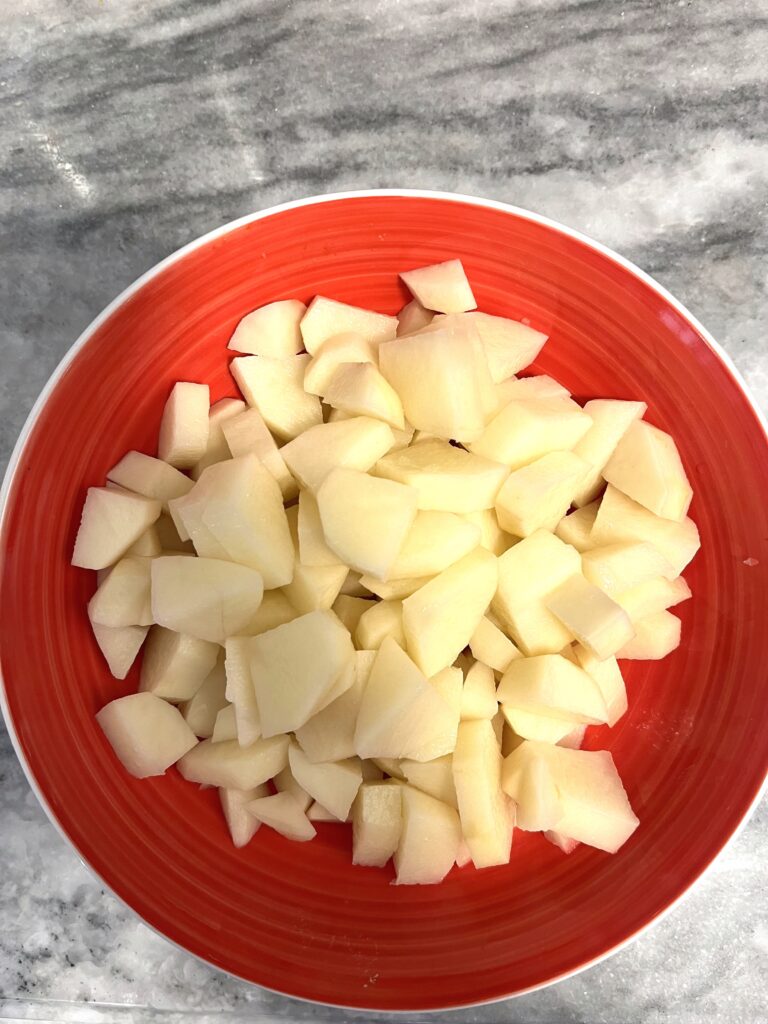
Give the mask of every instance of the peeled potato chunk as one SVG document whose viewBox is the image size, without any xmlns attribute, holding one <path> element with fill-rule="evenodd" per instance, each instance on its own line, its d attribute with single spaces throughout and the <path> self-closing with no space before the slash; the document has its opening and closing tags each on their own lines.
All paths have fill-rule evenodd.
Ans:
<svg viewBox="0 0 768 1024">
<path fill-rule="evenodd" d="M 335 817 L 342 821 L 346 819 L 362 782 L 362 772 L 359 760 L 354 757 L 334 762 L 312 762 L 298 745 L 292 744 L 289 748 L 289 765 L 294 779 L 310 796 L 324 807 Z"/>
<path fill-rule="evenodd" d="M 432 322 L 435 315 L 432 311 L 425 309 L 417 299 L 413 299 L 405 305 L 398 315 L 397 337 L 403 336 L 415 333 Z"/>
<path fill-rule="evenodd" d="M 496 684 L 493 671 L 489 666 L 477 661 L 469 670 L 466 675 L 462 692 L 461 715 L 462 720 L 492 719 L 498 711 L 498 705 L 496 697 Z"/>
<path fill-rule="evenodd" d="M 473 453 L 506 465 L 513 470 L 529 464 L 552 452 L 572 450 L 591 425 L 591 419 L 573 400 L 561 398 L 547 399 L 538 398 L 511 401 L 492 419 L 483 433 L 469 447 Z"/>
<path fill-rule="evenodd" d="M 489 666 L 495 671 L 502 673 L 507 669 L 513 660 L 523 656 L 514 643 L 485 615 L 478 624 L 469 641 L 469 647 L 476 660 Z"/>
<path fill-rule="evenodd" d="M 396 884 L 433 884 L 442 880 L 455 863 L 462 836 L 458 813 L 455 809 L 408 785 L 400 786 L 402 803 L 402 827 L 399 842 L 394 855 L 396 874 Z"/>
<path fill-rule="evenodd" d="M 609 483 L 658 516 L 679 522 L 686 516 L 693 494 L 674 440 L 670 435 L 641 419 L 632 424 L 621 439 L 603 471 L 603 476 Z"/>
<path fill-rule="evenodd" d="M 318 295 L 312 300 L 300 324 L 303 340 L 307 352 L 316 355 L 330 339 L 340 334 L 355 333 L 376 344 L 395 338 L 398 324 L 397 318 L 346 304 Z"/>
<path fill-rule="evenodd" d="M 178 382 L 173 388 L 164 408 L 159 434 L 158 453 L 160 459 L 179 469 L 190 468 L 204 455 L 207 446 L 209 430 L 208 418 L 210 402 L 209 386 L 200 383 Z"/>
<path fill-rule="evenodd" d="M 222 788 L 218 790 L 222 809 L 234 846 L 239 849 L 248 844 L 262 823 L 248 811 L 247 805 L 253 801 L 262 797 L 268 796 L 270 791 L 266 785 L 261 785 L 248 790 L 242 790 Z"/>
<path fill-rule="evenodd" d="M 217 644 L 155 625 L 149 633 L 141 668 L 140 689 L 170 701 L 180 701 L 192 699 L 216 664 L 219 650 Z"/>
<path fill-rule="evenodd" d="M 116 679 L 125 679 L 146 637 L 149 627 L 141 626 L 109 627 L 91 621 L 92 632 L 112 674 Z"/>
<path fill-rule="evenodd" d="M 304 378 L 304 389 L 307 393 L 325 397 L 327 389 L 338 368 L 343 364 L 363 363 L 378 364 L 378 348 L 375 343 L 357 334 L 345 333 L 333 337 L 324 343 L 322 349 L 308 364 Z M 348 415 L 340 409 L 336 409 L 338 415 Z"/>
<path fill-rule="evenodd" d="M 602 488 L 604 480 L 602 472 L 622 438 L 633 424 L 644 415 L 647 408 L 646 404 L 642 402 L 597 399 L 585 403 L 584 410 L 592 420 L 591 426 L 574 448 L 574 452 L 590 464 L 591 468 L 574 500 L 574 504 L 579 507 L 585 506 L 595 499 Z"/>
<path fill-rule="evenodd" d="M 203 740 L 177 762 L 177 766 L 182 776 L 189 781 L 224 788 L 249 789 L 259 785 L 274 777 L 287 763 L 289 738 L 285 736 L 277 736 L 259 740 L 244 748 L 235 740 L 213 743 L 211 739 Z"/>
<path fill-rule="evenodd" d="M 453 760 L 453 772 L 463 836 L 469 848 L 473 862 L 478 868 L 507 863 L 510 856 L 515 815 L 514 806 L 501 789 L 502 756 L 491 722 L 484 720 L 464 721 L 460 724 Z"/>
<path fill-rule="evenodd" d="M 401 278 L 413 295 L 424 308 L 442 313 L 458 313 L 475 309 L 477 305 L 461 261 L 455 259 L 438 264 L 424 267 L 401 273 Z"/>
<path fill-rule="evenodd" d="M 547 339 L 546 335 L 520 322 L 476 311 L 460 314 L 461 318 L 470 323 L 478 332 L 488 364 L 492 379 L 496 383 L 502 382 L 526 367 L 535 360 Z M 443 321 L 443 317 L 437 317 L 433 324 L 440 325 Z"/>
<path fill-rule="evenodd" d="M 587 673 L 560 655 L 542 655 L 514 661 L 502 678 L 497 691 L 497 699 L 503 704 L 552 717 L 572 720 L 578 723 L 593 724 L 606 722 L 608 717 L 605 701 L 596 683 Z"/>
<path fill-rule="evenodd" d="M 371 866 L 384 866 L 394 854 L 398 846 L 402 827 L 401 787 L 382 782 L 364 782 L 360 788 L 352 810 L 353 842 L 353 864 Z"/>
<path fill-rule="evenodd" d="M 72 566 L 99 570 L 114 564 L 160 516 L 162 506 L 159 501 L 124 491 L 105 488 L 92 487 L 88 489 L 72 557 Z"/>
<path fill-rule="evenodd" d="M 131 491 L 151 499 L 165 503 L 169 500 L 186 494 L 193 485 L 191 479 L 167 463 L 137 451 L 129 451 L 108 473 L 106 478 Z"/>
<path fill-rule="evenodd" d="M 113 627 L 130 626 L 147 626 L 153 624 L 150 596 L 150 559 L 145 557 L 127 557 L 120 560 L 99 586 L 89 603 L 88 608 L 89 617 L 92 623 Z"/>
<path fill-rule="evenodd" d="M 570 545 L 580 552 L 586 552 L 592 547 L 591 532 L 598 512 L 598 502 L 594 501 L 566 515 L 560 520 L 555 529 L 555 535 L 565 543 Z"/>
<path fill-rule="evenodd" d="M 497 494 L 495 507 L 500 526 L 509 533 L 521 537 L 526 537 L 541 528 L 553 530 L 565 514 L 572 501 L 573 496 L 589 468 L 587 463 L 571 452 L 564 451 L 550 453 L 512 472 Z"/>
<path fill-rule="evenodd" d="M 138 778 L 162 775 L 168 767 L 197 745 L 196 737 L 176 708 L 150 693 L 136 693 L 112 701 L 97 713 L 96 718 L 117 756 L 128 772 Z"/>
<path fill-rule="evenodd" d="M 280 358 L 284 358 L 301 352 L 304 346 L 300 327 L 300 323 L 307 309 L 303 302 L 293 299 L 287 299 L 273 302 L 260 307 L 245 315 L 238 323 L 228 344 L 228 348 L 238 352 Z"/>
<path fill-rule="evenodd" d="M 276 794 L 259 798 L 248 803 L 247 810 L 263 824 L 267 825 L 287 838 L 294 841 L 307 841 L 315 838 L 316 830 L 295 798 L 289 792 L 281 792 Z"/>
<path fill-rule="evenodd" d="M 178 706 L 185 720 L 198 738 L 208 738 L 212 736 L 218 712 L 226 706 L 228 702 L 225 693 L 226 681 L 223 658 L 220 656 L 211 672 L 207 675 L 193 697 Z"/>
<path fill-rule="evenodd" d="M 230 365 L 231 371 L 249 405 L 258 408 L 270 430 L 280 438 L 289 439 L 294 438 L 312 426 L 322 422 L 322 412 L 319 399 L 303 390 L 303 381 L 310 355 L 302 354 L 280 359 L 264 356 L 243 356 L 235 358 Z"/>
<path fill-rule="evenodd" d="M 679 646 L 681 637 L 681 622 L 676 616 L 665 610 L 635 621 L 635 636 L 616 652 L 616 657 L 631 660 L 659 660 L 667 656 Z"/>
<path fill-rule="evenodd" d="M 326 403 L 333 407 L 354 415 L 363 415 L 384 421 L 392 427 L 398 429 L 404 429 L 403 406 L 397 393 L 374 365 L 368 361 L 357 363 L 343 363 L 338 366 L 326 386 L 324 396 Z"/>
<path fill-rule="evenodd" d="M 577 573 L 570 577 L 548 596 L 546 605 L 584 647 L 600 661 L 613 655 L 635 635 L 631 620 L 624 609 L 599 588 Z"/>
<path fill-rule="evenodd" d="M 222 427 L 228 420 L 233 419 L 248 409 L 246 403 L 240 399 L 224 398 L 212 405 L 209 412 L 208 421 L 209 428 L 207 445 L 204 454 L 190 469 L 190 477 L 196 481 L 207 467 L 226 460 L 230 459 L 230 450 Z"/>
<path fill-rule="evenodd" d="M 307 431 L 281 449 L 281 454 L 290 470 L 302 486 L 316 493 L 332 469 L 341 467 L 366 472 L 391 449 L 394 439 L 391 428 L 381 421 L 367 417 L 355 417 L 344 421 L 322 424 Z"/>
<path fill-rule="evenodd" d="M 298 487 L 263 417 L 257 408 L 249 408 L 224 421 L 221 429 L 231 454 L 235 458 L 251 454 L 256 455 L 263 466 L 274 478 L 279 486 L 284 500 L 288 501 L 297 496 Z"/>
</svg>

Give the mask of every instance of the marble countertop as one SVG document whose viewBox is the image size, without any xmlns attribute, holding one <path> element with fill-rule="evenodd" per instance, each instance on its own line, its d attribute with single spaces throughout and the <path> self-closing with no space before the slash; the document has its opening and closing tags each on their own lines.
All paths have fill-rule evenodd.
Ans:
<svg viewBox="0 0 768 1024">
<path fill-rule="evenodd" d="M 766 280 L 768 156 L 768 18 L 764 0 L 221 0 L 5 0 L 0 3 L 0 210 L 4 227 L 0 241 L 0 469 L 39 389 L 76 336 L 115 294 L 176 247 L 234 216 L 291 198 L 343 189 L 401 186 L 451 190 L 505 200 L 561 220 L 621 251 L 660 280 L 710 328 L 733 358 L 768 411 Z M 93 1022 L 326 1021 L 363 1018 L 283 999 L 219 974 L 154 935 L 93 879 L 39 810 L 0 726 L 0 1020 Z M 683 904 L 628 949 L 574 979 L 521 999 L 440 1018 L 465 1022 L 764 1022 L 768 939 L 765 893 L 768 811 L 764 806 Z"/>
</svg>

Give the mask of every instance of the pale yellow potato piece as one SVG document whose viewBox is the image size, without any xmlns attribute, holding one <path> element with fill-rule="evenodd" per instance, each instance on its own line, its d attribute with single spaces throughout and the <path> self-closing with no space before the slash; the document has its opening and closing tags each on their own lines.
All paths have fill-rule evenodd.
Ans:
<svg viewBox="0 0 768 1024">
<path fill-rule="evenodd" d="M 409 653 L 425 674 L 431 676 L 453 663 L 459 653 L 468 643 L 495 593 L 498 579 L 497 558 L 484 548 L 480 547 L 450 566 L 419 590 L 403 601 L 403 626 Z"/>
<path fill-rule="evenodd" d="M 178 382 L 174 386 L 164 408 L 159 432 L 158 455 L 160 459 L 179 469 L 190 468 L 204 455 L 208 443 L 210 394 L 208 385 L 198 383 Z"/>
<path fill-rule="evenodd" d="M 248 790 L 243 790 L 219 788 L 218 792 L 222 809 L 233 843 L 236 848 L 241 848 L 248 844 L 262 823 L 248 811 L 247 806 L 252 801 L 269 795 L 270 791 L 264 784 Z"/>
<path fill-rule="evenodd" d="M 266 304 L 246 314 L 238 323 L 227 346 L 231 350 L 243 353 L 280 358 L 289 357 L 302 351 L 304 344 L 299 324 L 307 311 L 303 302 L 295 299 L 287 299 Z"/>
<path fill-rule="evenodd" d="M 394 854 L 398 846 L 402 827 L 402 806 L 401 787 L 381 782 L 364 782 L 360 788 L 352 810 L 353 845 L 352 864 L 383 867 Z"/>
<path fill-rule="evenodd" d="M 540 375 L 519 378 L 513 377 L 500 381 L 497 385 L 497 393 L 500 408 L 511 401 L 539 398 L 570 398 L 571 394 L 565 387 L 547 375 Z"/>
<path fill-rule="evenodd" d="M 316 834 L 316 830 L 294 797 L 289 792 L 282 792 L 257 799 L 247 803 L 247 810 L 256 818 L 290 840 L 301 842 L 313 839 Z"/>
<path fill-rule="evenodd" d="M 405 577 L 400 579 L 380 580 L 376 577 L 366 573 L 358 579 L 366 593 L 377 596 L 386 601 L 400 601 L 414 593 L 433 578 L 429 576 L 417 577 Z"/>
<path fill-rule="evenodd" d="M 152 524 L 141 536 L 126 552 L 126 556 L 149 557 L 155 557 L 159 555 L 163 552 L 163 547 L 156 524 Z"/>
<path fill-rule="evenodd" d="M 360 758 L 409 758 L 419 761 L 428 761 L 451 752 L 455 744 L 459 716 L 456 710 L 450 707 L 416 665 L 392 638 L 386 638 L 378 651 L 363 695 L 355 731 L 355 748 Z"/>
<path fill-rule="evenodd" d="M 462 832 L 476 868 L 508 863 L 510 855 L 515 817 L 514 805 L 508 800 L 501 787 L 502 757 L 491 720 L 463 721 L 459 727 L 456 747 L 453 757 L 453 770 Z"/>
<path fill-rule="evenodd" d="M 602 472 L 605 480 L 656 515 L 679 523 L 685 518 L 692 499 L 693 493 L 674 440 L 670 435 L 642 420 L 637 420 L 624 434 Z"/>
<path fill-rule="evenodd" d="M 522 657 L 521 653 L 511 640 L 485 615 L 478 624 L 469 641 L 469 646 L 474 658 L 500 673 L 504 673 L 513 660 Z"/>
<path fill-rule="evenodd" d="M 149 627 L 143 626 L 109 627 L 91 621 L 92 630 L 96 641 L 107 663 L 111 674 L 117 679 L 124 679 L 130 670 L 141 647 L 148 633 Z"/>
<path fill-rule="evenodd" d="M 344 564 L 358 571 L 386 578 L 416 517 L 417 497 L 415 490 L 409 486 L 346 468 L 335 468 L 325 479 L 317 493 L 317 501 L 324 535 L 328 547 L 337 554 Z"/>
<path fill-rule="evenodd" d="M 670 608 L 692 597 L 690 588 L 682 576 L 672 580 L 659 577 L 638 584 L 619 594 L 614 595 L 614 599 L 623 607 L 633 622 L 637 620 Z"/>
<path fill-rule="evenodd" d="M 466 323 L 470 323 L 478 332 L 493 381 L 499 383 L 504 381 L 533 362 L 541 350 L 547 339 L 546 335 L 521 322 L 476 311 L 457 314 Z M 432 326 L 438 326 L 444 323 L 446 318 L 437 316 Z"/>
<path fill-rule="evenodd" d="M 395 338 L 398 324 L 397 318 L 346 304 L 323 296 L 316 296 L 311 302 L 301 322 L 301 332 L 307 352 L 316 355 L 331 338 L 341 334 L 354 333 L 375 344 Z"/>
<path fill-rule="evenodd" d="M 281 359 L 276 359 L 264 356 L 244 356 L 235 358 L 230 365 L 230 369 L 248 404 L 257 407 L 270 430 L 280 438 L 289 439 L 294 438 L 312 426 L 322 422 L 322 412 L 319 398 L 304 392 L 303 382 L 310 355 L 303 354 Z"/>
<path fill-rule="evenodd" d="M 462 692 L 461 715 L 462 720 L 492 719 L 498 713 L 498 705 L 496 697 L 496 685 L 493 669 L 477 660 L 471 667 L 466 675 Z"/>
<path fill-rule="evenodd" d="M 401 791 L 402 807 L 402 827 L 398 846 L 394 856 L 396 875 L 395 884 L 434 884 L 442 880 L 455 863 L 462 837 L 458 813 L 455 809 L 408 785 L 397 785 Z"/>
<path fill-rule="evenodd" d="M 226 681 L 223 657 L 220 655 L 215 665 L 192 698 L 179 705 L 179 709 L 188 725 L 199 738 L 208 738 L 212 736 L 213 730 L 218 712 L 228 704 L 225 693 Z"/>
<path fill-rule="evenodd" d="M 574 499 L 574 504 L 578 507 L 585 506 L 594 500 L 602 488 L 604 481 L 602 472 L 622 438 L 633 424 L 645 414 L 647 407 L 644 402 L 639 402 L 604 399 L 596 399 L 586 403 L 583 410 L 591 417 L 592 425 L 574 448 L 575 453 L 589 463 L 592 468 Z"/>
<path fill-rule="evenodd" d="M 449 666 L 432 676 L 429 681 L 446 703 L 455 713 L 457 721 L 460 717 L 464 675 L 461 668 L 457 666 Z"/>
<path fill-rule="evenodd" d="M 141 668 L 140 689 L 170 701 L 182 701 L 191 699 L 199 689 L 214 667 L 218 658 L 219 650 L 218 644 L 155 626 L 149 632 Z"/>
<path fill-rule="evenodd" d="M 262 784 L 277 775 L 287 763 L 289 738 L 283 735 L 259 740 L 248 746 L 242 747 L 236 740 L 214 743 L 209 739 L 203 740 L 176 763 L 181 775 L 190 782 L 230 789 L 249 789 Z"/>
<path fill-rule="evenodd" d="M 599 688 L 591 676 L 562 656 L 557 654 L 531 657 L 514 661 L 502 678 L 497 691 L 497 699 L 501 704 L 519 708 L 555 718 L 560 718 L 586 724 L 606 723 L 608 716 L 606 705 Z"/>
<path fill-rule="evenodd" d="M 250 665 L 250 645 L 247 637 L 230 637 L 225 644 L 225 677 L 226 681 L 225 696 L 233 705 L 236 725 L 236 736 L 241 746 L 247 746 L 262 737 L 261 719 L 256 697 Z"/>
<path fill-rule="evenodd" d="M 218 712 L 211 737 L 211 741 L 215 743 L 238 739 L 237 727 L 235 715 L 235 706 L 230 704 L 223 708 Z"/>
<path fill-rule="evenodd" d="M 480 529 L 461 516 L 448 512 L 426 510 L 418 512 L 414 522 L 405 539 L 398 555 L 388 574 L 390 579 L 416 578 L 434 576 L 475 549 L 480 542 Z"/>
<path fill-rule="evenodd" d="M 503 788 L 515 801 L 517 811 L 516 826 L 526 831 L 542 831 L 550 829 L 560 821 L 565 813 L 550 761 L 540 753 L 538 744 L 527 741 L 519 746 L 503 763 Z"/>
<path fill-rule="evenodd" d="M 360 616 L 354 635 L 356 645 L 359 649 L 370 650 L 378 650 L 386 638 L 390 637 L 405 650 L 406 643 L 403 627 L 403 606 L 401 601 L 380 601 L 373 603 L 369 602 L 369 608 Z"/>
<path fill-rule="evenodd" d="M 299 558 L 304 566 L 336 566 L 343 564 L 335 553 L 328 548 L 325 539 L 317 503 L 311 492 L 304 489 L 299 496 L 297 531 L 298 529 Z"/>
<path fill-rule="evenodd" d="M 580 571 L 581 559 L 578 551 L 542 529 L 515 545 L 498 558 L 499 579 L 497 590 L 492 603 L 492 611 L 499 617 L 505 631 L 525 655 L 557 653 L 573 639 L 572 635 L 546 607 L 545 598 L 570 576 Z"/>
<path fill-rule="evenodd" d="M 353 415 L 362 415 L 383 421 L 394 429 L 404 429 L 405 422 L 402 403 L 396 391 L 371 362 L 346 362 L 339 364 L 325 387 L 324 400 L 328 405 Z"/>
<path fill-rule="evenodd" d="M 235 458 L 251 454 L 255 455 L 279 485 L 284 502 L 293 499 L 298 493 L 298 487 L 260 411 L 256 408 L 248 408 L 235 416 L 226 419 L 222 424 L 221 429 L 231 454 Z"/>
<path fill-rule="evenodd" d="M 556 718 L 506 704 L 501 708 L 505 720 L 519 738 L 551 743 L 558 743 L 570 734 L 580 724 L 571 719 Z"/>
<path fill-rule="evenodd" d="M 125 557 L 119 561 L 101 583 L 88 603 L 88 614 L 91 622 L 110 627 L 141 626 L 149 626 L 154 622 L 150 598 L 150 574 L 151 560 L 146 557 Z"/>
<path fill-rule="evenodd" d="M 361 598 L 349 595 L 340 594 L 333 603 L 332 609 L 352 635 L 354 635 L 361 616 L 372 607 L 373 603 L 370 599 Z"/>
<path fill-rule="evenodd" d="M 399 770 L 404 780 L 414 787 L 434 797 L 444 803 L 458 809 L 457 797 L 453 775 L 452 760 L 452 755 L 448 754 L 426 762 L 421 762 L 405 759 L 399 760 Z"/>
<path fill-rule="evenodd" d="M 512 400 L 492 419 L 483 433 L 469 447 L 473 453 L 506 465 L 511 469 L 518 469 L 552 452 L 572 450 L 591 425 L 591 419 L 573 400 L 564 398 L 538 399 Z"/>
<path fill-rule="evenodd" d="M 358 715 L 364 691 L 375 655 L 373 651 L 356 651 L 354 666 L 354 681 L 349 689 L 313 716 L 296 731 L 296 738 L 301 748 L 311 762 L 329 762 L 340 761 L 355 756 L 354 734 Z"/>
<path fill-rule="evenodd" d="M 300 747 L 294 743 L 289 748 L 289 765 L 294 779 L 314 800 L 328 810 L 336 818 L 345 821 L 362 782 L 362 772 L 359 760 L 353 757 L 335 762 L 312 762 Z"/>
<path fill-rule="evenodd" d="M 87 492 L 72 558 L 72 566 L 91 569 L 103 569 L 117 562 L 126 552 L 159 517 L 162 509 L 159 501 L 117 489 L 90 487 Z"/>
<path fill-rule="evenodd" d="M 501 528 L 516 536 L 527 537 L 540 528 L 554 530 L 572 502 L 572 497 L 589 468 L 587 463 L 568 450 L 549 453 L 512 472 L 501 488 L 496 499 L 496 513 Z"/>
<path fill-rule="evenodd" d="M 636 636 L 615 653 L 617 658 L 632 660 L 659 660 L 665 657 L 679 646 L 681 637 L 681 622 L 677 617 L 665 610 L 635 621 L 634 626 Z"/>
<path fill-rule="evenodd" d="M 187 493 L 193 485 L 189 477 L 164 461 L 134 450 L 127 453 L 107 474 L 107 479 L 130 491 L 165 504 L 171 499 L 179 497 Z"/>
<path fill-rule="evenodd" d="M 498 557 L 511 547 L 518 539 L 501 528 L 498 521 L 495 508 L 486 508 L 486 509 L 471 511 L 463 513 L 465 519 L 480 528 L 480 544 Z"/>
<path fill-rule="evenodd" d="M 413 299 L 406 304 L 397 316 L 398 321 L 397 336 L 400 337 L 417 332 L 431 323 L 435 315 L 432 311 L 425 309 L 417 299 Z"/>
<path fill-rule="evenodd" d="M 442 313 L 458 313 L 476 309 L 477 305 L 461 261 L 454 259 L 442 263 L 419 268 L 405 272 L 401 272 L 400 277 L 414 297 L 426 309 Z"/>
<path fill-rule="evenodd" d="M 365 472 L 372 468 L 392 447 L 394 438 L 391 428 L 383 422 L 367 417 L 355 417 L 350 419 L 320 425 L 309 430 L 282 448 L 281 453 L 289 469 L 302 486 L 316 493 L 331 471 L 341 467 Z"/>
<path fill-rule="evenodd" d="M 507 467 L 473 455 L 442 440 L 430 440 L 385 456 L 375 466 L 376 475 L 408 484 L 417 491 L 419 509 L 445 511 L 461 514 L 492 508 L 498 493 L 509 472 Z"/>
<path fill-rule="evenodd" d="M 594 546 L 602 546 L 625 541 L 643 541 L 651 544 L 663 554 L 671 565 L 673 576 L 678 576 L 695 555 L 700 546 L 699 532 L 694 522 L 689 518 L 676 522 L 655 515 L 609 484 L 602 499 L 592 531 L 591 540 Z"/>
<path fill-rule="evenodd" d="M 248 410 L 246 403 L 240 399 L 224 398 L 212 405 L 210 409 L 208 418 L 209 428 L 207 445 L 204 454 L 190 469 L 190 477 L 196 481 L 207 467 L 230 458 L 231 452 L 222 428 L 224 423 Z"/>
<path fill-rule="evenodd" d="M 332 337 L 326 342 L 317 356 L 313 357 L 306 370 L 304 380 L 304 389 L 309 393 L 324 397 L 328 386 L 340 364 L 363 363 L 378 364 L 378 354 L 377 345 L 357 334 L 348 333 Z M 347 415 L 342 409 L 335 409 L 336 414 L 343 416 Z"/>
<path fill-rule="evenodd" d="M 273 778 L 272 782 L 278 792 L 286 792 L 292 795 L 306 814 L 313 802 L 312 798 L 299 784 L 295 779 L 291 771 L 290 764 L 289 764 Z"/>
<path fill-rule="evenodd" d="M 265 591 L 260 606 L 241 632 L 241 636 L 254 636 L 288 622 L 297 617 L 299 613 L 290 602 L 285 594 L 279 590 Z"/>
<path fill-rule="evenodd" d="M 575 574 L 563 583 L 546 598 L 546 606 L 566 627 L 581 644 L 600 661 L 612 656 L 635 635 L 631 620 L 623 608 L 598 587 L 579 574 Z"/>
<path fill-rule="evenodd" d="M 662 552 L 651 544 L 646 542 L 623 542 L 593 548 L 582 555 L 582 572 L 587 579 L 611 596 L 622 593 L 635 586 L 660 576 L 670 579 L 674 578 L 674 569 Z"/>
<path fill-rule="evenodd" d="M 347 823 L 351 820 L 349 815 L 343 819 L 338 818 L 334 815 L 317 801 L 313 801 L 306 813 L 308 819 L 312 822 L 320 822 L 340 824 L 341 823 Z"/>
<path fill-rule="evenodd" d="M 556 536 L 564 542 L 572 546 L 579 552 L 586 552 L 592 547 L 591 532 L 598 512 L 598 502 L 594 501 L 564 516 L 557 525 L 555 529 Z"/>
<path fill-rule="evenodd" d="M 283 593 L 298 613 L 303 614 L 313 611 L 330 609 L 335 601 L 348 578 L 348 571 L 345 565 L 325 566 L 305 566 L 300 560 L 298 534 L 298 506 L 294 505 L 286 509 L 286 516 L 294 547 L 294 561 L 293 578 L 290 584 L 283 588 Z"/>
<path fill-rule="evenodd" d="M 112 701 L 96 714 L 96 719 L 119 760 L 130 774 L 138 778 L 162 775 L 168 767 L 197 745 L 197 739 L 177 709 L 150 693 L 136 693 Z"/>
<path fill-rule="evenodd" d="M 600 660 L 580 644 L 576 644 L 573 648 L 577 664 L 590 675 L 600 689 L 608 711 L 607 724 L 613 727 L 626 711 L 628 706 L 626 690 L 620 668 L 614 656 Z M 532 736 L 527 738 L 537 739 L 542 738 Z"/>
</svg>

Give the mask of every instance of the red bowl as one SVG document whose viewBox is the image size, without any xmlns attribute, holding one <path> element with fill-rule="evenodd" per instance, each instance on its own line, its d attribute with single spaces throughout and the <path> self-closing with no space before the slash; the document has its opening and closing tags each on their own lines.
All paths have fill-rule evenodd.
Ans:
<svg viewBox="0 0 768 1024">
<path fill-rule="evenodd" d="M 445 1008 L 490 1001 L 537 988 L 584 968 L 624 944 L 674 904 L 716 856 L 758 799 L 768 764 L 765 681 L 768 647 L 764 605 L 768 584 L 768 447 L 764 425 L 730 362 L 701 326 L 655 282 L 616 255 L 566 228 L 502 204 L 431 193 L 373 192 L 302 201 L 245 218 L 200 239 L 163 262 L 116 300 L 81 337 L 43 392 L 22 434 L 5 482 L 0 549 L 0 646 L 6 721 L 30 781 L 51 818 L 104 883 L 164 936 L 217 967 L 281 993 L 338 1005 L 391 1010 Z M 93 718 L 100 706 L 137 688 L 136 670 L 122 683 L 111 678 L 90 634 L 85 610 L 95 576 L 68 565 L 84 495 L 130 447 L 154 453 L 161 411 L 171 385 L 178 379 L 209 382 L 213 400 L 236 392 L 228 371 L 227 339 L 240 316 L 257 305 L 281 298 L 325 295 L 394 314 L 408 298 L 397 271 L 460 256 L 482 310 L 528 321 L 552 337 L 536 367 L 565 383 L 577 396 L 645 399 L 650 420 L 675 435 L 696 493 L 692 511 L 701 531 L 702 549 L 687 574 L 695 599 L 682 606 L 683 644 L 662 663 L 626 663 L 631 710 L 614 730 L 589 730 L 588 747 L 611 749 L 642 825 L 616 857 L 581 846 L 568 858 L 538 835 L 517 832 L 510 866 L 489 870 L 455 869 L 439 887 L 391 887 L 391 871 L 351 867 L 349 828 L 327 825 L 311 844 L 293 844 L 264 828 L 242 852 L 232 849 L 213 791 L 198 791 L 172 770 L 161 778 L 137 782 L 121 770 Z"/>
</svg>

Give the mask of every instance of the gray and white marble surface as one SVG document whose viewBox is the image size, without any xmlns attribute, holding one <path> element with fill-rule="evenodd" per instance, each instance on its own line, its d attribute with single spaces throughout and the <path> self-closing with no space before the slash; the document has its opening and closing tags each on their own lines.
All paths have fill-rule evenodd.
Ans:
<svg viewBox="0 0 768 1024">
<path fill-rule="evenodd" d="M 658 278 L 715 332 L 768 411 L 766 264 L 768 205 L 768 7 L 764 0 L 51 0 L 0 0 L 0 461 L 4 464 L 37 392 L 75 337 L 115 294 L 176 247 L 234 216 L 291 198 L 344 189 L 397 186 L 452 190 L 514 202 L 581 229 L 622 252 Z M 48 823 L 30 791 L 3 732 L 0 748 L 0 1020 L 93 1022 L 334 1021 L 359 1018 L 270 995 L 205 967 L 148 930 L 96 882 Z M 598 967 L 540 993 L 490 1007 L 444 1015 L 446 1022 L 754 1022 L 767 1020 L 768 928 L 765 897 L 768 811 L 764 806 L 684 904 L 631 946 Z"/>
</svg>

